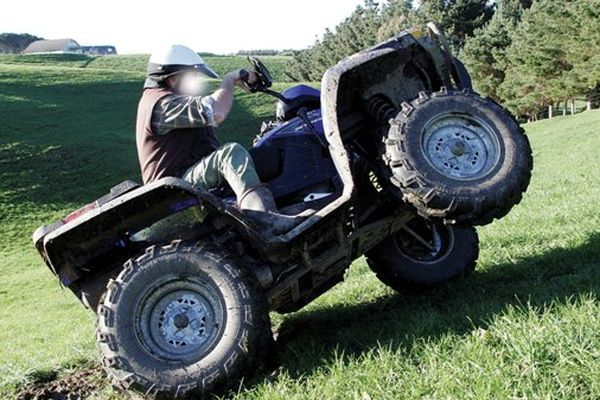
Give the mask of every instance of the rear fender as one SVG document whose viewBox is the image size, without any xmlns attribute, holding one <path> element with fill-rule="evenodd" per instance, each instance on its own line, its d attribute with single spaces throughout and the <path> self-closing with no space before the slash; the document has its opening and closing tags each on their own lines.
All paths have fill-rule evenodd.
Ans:
<svg viewBox="0 0 600 400">
<path fill-rule="evenodd" d="M 192 207 L 201 207 L 209 213 L 220 206 L 210 199 L 210 194 L 206 192 L 206 198 L 190 184 L 178 178 L 165 178 L 154 183 L 138 188 L 107 202 L 71 221 L 56 228 L 56 223 L 37 231 L 34 235 L 34 244 L 53 273 L 59 277 L 62 284 L 67 286 L 86 275 L 92 275 L 112 266 L 117 262 L 132 256 L 128 241 L 131 234 L 138 232 L 171 215 Z M 50 229 L 53 225 L 56 229 Z"/>
</svg>

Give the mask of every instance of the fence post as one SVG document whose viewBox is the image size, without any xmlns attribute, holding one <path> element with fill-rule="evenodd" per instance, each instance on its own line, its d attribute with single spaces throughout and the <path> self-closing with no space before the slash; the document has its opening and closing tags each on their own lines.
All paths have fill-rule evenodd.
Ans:
<svg viewBox="0 0 600 400">
<path fill-rule="evenodd" d="M 593 101 L 589 100 L 587 102 L 587 111 L 591 111 L 592 109 L 592 102 Z"/>
<path fill-rule="evenodd" d="M 554 106 L 550 105 L 548 107 L 548 118 L 551 119 L 553 118 L 553 107 Z"/>
<path fill-rule="evenodd" d="M 575 113 L 575 100 L 573 99 L 571 99 L 571 115 L 574 115 Z"/>
</svg>

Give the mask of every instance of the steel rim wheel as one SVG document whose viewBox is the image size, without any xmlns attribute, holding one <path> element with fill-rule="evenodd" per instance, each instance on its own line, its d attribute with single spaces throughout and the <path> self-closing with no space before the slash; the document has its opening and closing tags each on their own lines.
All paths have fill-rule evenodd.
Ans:
<svg viewBox="0 0 600 400">
<path fill-rule="evenodd" d="M 444 176 L 463 181 L 476 180 L 484 177 L 492 171 L 499 161 L 500 155 L 500 146 L 495 131 L 485 122 L 477 117 L 465 114 L 447 113 L 438 116 L 427 123 L 423 131 L 422 150 L 426 159 L 433 168 Z"/>
<path fill-rule="evenodd" d="M 416 263 L 428 264 L 429 263 L 438 263 L 449 254 L 454 245 L 454 234 L 452 229 L 446 225 L 426 223 L 421 226 L 416 226 L 412 227 L 408 225 L 395 235 L 394 243 L 398 251 L 406 257 Z"/>
<path fill-rule="evenodd" d="M 216 288 L 196 277 L 166 279 L 157 283 L 146 290 L 136 308 L 135 317 L 135 324 L 136 336 L 145 350 L 154 357 L 164 361 L 179 362 L 194 362 L 208 353 L 221 335 L 225 324 L 225 316 L 223 302 Z"/>
</svg>

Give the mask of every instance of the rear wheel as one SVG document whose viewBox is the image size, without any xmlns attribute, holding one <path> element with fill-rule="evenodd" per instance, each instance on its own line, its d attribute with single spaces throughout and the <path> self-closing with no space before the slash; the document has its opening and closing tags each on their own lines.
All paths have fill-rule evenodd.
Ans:
<svg viewBox="0 0 600 400">
<path fill-rule="evenodd" d="M 366 254 L 368 264 L 382 282 L 398 291 L 405 292 L 416 292 L 427 290 L 456 278 L 467 276 L 474 270 L 479 253 L 477 232 L 474 228 L 465 228 L 427 221 L 417 217 L 400 231 L 385 240 Z"/>
<path fill-rule="evenodd" d="M 251 279 L 229 257 L 212 247 L 174 242 L 168 246 L 148 248 L 144 255 L 128 262 L 116 279 L 111 281 L 98 311 L 97 341 L 105 370 L 115 386 L 159 398 L 199 398 L 223 391 L 239 382 L 242 377 L 250 375 L 263 364 L 273 347 L 267 304 Z"/>
</svg>

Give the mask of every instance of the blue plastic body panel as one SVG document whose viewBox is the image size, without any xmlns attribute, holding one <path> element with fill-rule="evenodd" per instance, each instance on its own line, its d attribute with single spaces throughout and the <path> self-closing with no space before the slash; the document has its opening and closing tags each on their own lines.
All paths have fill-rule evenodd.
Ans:
<svg viewBox="0 0 600 400">
<path fill-rule="evenodd" d="M 270 146 L 278 148 L 282 155 L 281 174 L 268 182 L 275 198 L 281 198 L 302 190 L 319 185 L 335 185 L 338 175 L 326 144 L 320 110 L 315 110 L 306 114 L 311 121 L 312 127 L 307 124 L 299 118 L 295 118 L 278 126 L 266 133 L 257 142 L 254 147 Z"/>
</svg>

